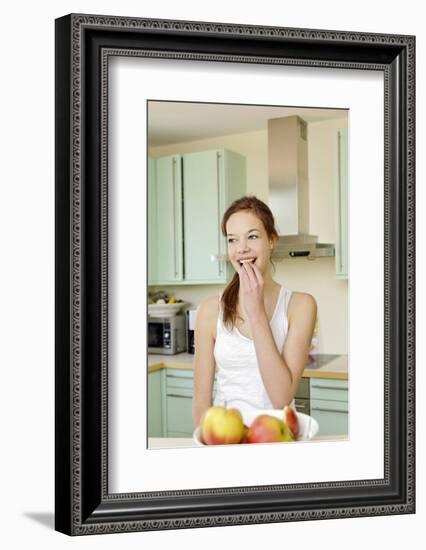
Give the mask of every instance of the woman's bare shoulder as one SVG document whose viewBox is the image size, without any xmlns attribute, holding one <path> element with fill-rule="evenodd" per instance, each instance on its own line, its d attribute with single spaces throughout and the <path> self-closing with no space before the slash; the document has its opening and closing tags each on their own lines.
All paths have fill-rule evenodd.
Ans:
<svg viewBox="0 0 426 550">
<path fill-rule="evenodd" d="M 293 315 L 300 313 L 305 315 L 308 314 L 316 315 L 317 309 L 317 304 L 315 298 L 311 294 L 303 292 L 293 291 L 291 297 L 288 312 L 289 317 Z"/>
<path fill-rule="evenodd" d="M 206 318 L 212 318 L 216 319 L 219 311 L 219 296 L 215 295 L 204 300 L 200 303 L 197 309 L 198 313 L 202 313 Z"/>
<path fill-rule="evenodd" d="M 213 340 L 217 339 L 216 338 L 216 328 L 219 311 L 219 295 L 208 298 L 200 303 L 197 309 L 197 322 L 200 321 L 199 327 L 204 326 L 204 330 L 207 330 Z"/>
</svg>

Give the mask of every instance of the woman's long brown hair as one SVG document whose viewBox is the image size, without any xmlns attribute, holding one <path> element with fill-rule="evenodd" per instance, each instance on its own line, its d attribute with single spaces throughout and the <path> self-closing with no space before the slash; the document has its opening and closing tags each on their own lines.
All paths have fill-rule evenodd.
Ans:
<svg viewBox="0 0 426 550">
<path fill-rule="evenodd" d="M 226 238 L 226 224 L 231 215 L 240 211 L 250 211 L 261 220 L 270 239 L 278 238 L 278 234 L 276 229 L 273 215 L 268 206 L 254 195 L 248 195 L 235 200 L 228 208 L 224 214 L 221 226 L 222 233 Z M 237 308 L 239 289 L 239 276 L 237 271 L 222 293 L 221 302 L 223 314 L 223 323 L 228 330 L 232 330 L 235 325 L 237 316 Z"/>
</svg>

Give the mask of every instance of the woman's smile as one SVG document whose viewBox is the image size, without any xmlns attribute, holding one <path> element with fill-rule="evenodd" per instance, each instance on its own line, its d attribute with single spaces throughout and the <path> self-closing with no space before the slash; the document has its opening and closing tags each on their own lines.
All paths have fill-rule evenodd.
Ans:
<svg viewBox="0 0 426 550">
<path fill-rule="evenodd" d="M 228 255 L 235 269 L 239 271 L 244 264 L 256 265 L 263 274 L 268 268 L 271 249 L 268 236 L 261 220 L 251 212 L 241 211 L 231 215 L 226 226 L 227 232 Z"/>
<path fill-rule="evenodd" d="M 248 258 L 240 259 L 238 260 L 241 265 L 244 263 L 255 263 L 255 262 L 257 258 L 255 257 L 252 257 Z"/>
</svg>

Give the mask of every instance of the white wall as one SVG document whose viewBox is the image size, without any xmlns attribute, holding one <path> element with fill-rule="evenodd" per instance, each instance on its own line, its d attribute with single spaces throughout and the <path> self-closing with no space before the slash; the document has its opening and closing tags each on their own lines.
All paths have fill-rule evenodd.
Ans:
<svg viewBox="0 0 426 550">
<path fill-rule="evenodd" d="M 425 433 L 423 420 L 426 416 L 425 402 L 421 397 L 425 387 L 425 370 L 420 360 L 417 376 L 418 406 L 417 465 L 418 502 L 416 515 L 200 529 L 114 536 L 95 536 L 72 540 L 52 530 L 54 453 L 53 427 L 54 353 L 54 277 L 53 196 L 54 88 L 53 19 L 71 11 L 166 18 L 407 34 L 417 34 L 417 98 L 426 96 L 425 75 L 426 34 L 421 2 L 408 0 L 402 5 L 394 0 L 379 2 L 360 0 L 355 4 L 329 0 L 278 3 L 272 0 L 244 4 L 227 0 L 217 0 L 213 3 L 163 0 L 146 2 L 87 0 L 84 4 L 63 0 L 53 3 L 29 2 L 9 3 L 3 8 L 2 49 L 2 166 L 0 212 L 2 262 L 0 292 L 2 383 L 0 387 L 1 441 L 1 543 L 6 549 L 31 548 L 57 549 L 68 548 L 149 548 L 154 545 L 189 549 L 230 547 L 263 548 L 266 542 L 285 548 L 358 549 L 360 544 L 377 542 L 388 550 L 397 550 L 424 538 L 425 508 Z M 418 215 L 418 281 L 425 280 L 425 221 Z M 421 213 L 425 203 L 425 156 L 419 154 L 417 165 L 417 203 Z M 419 153 L 425 150 L 425 109 L 423 101 L 419 101 L 417 115 L 417 140 Z M 424 286 L 418 283 L 418 335 L 425 333 Z M 418 358 L 424 358 L 425 338 L 419 337 Z"/>
</svg>

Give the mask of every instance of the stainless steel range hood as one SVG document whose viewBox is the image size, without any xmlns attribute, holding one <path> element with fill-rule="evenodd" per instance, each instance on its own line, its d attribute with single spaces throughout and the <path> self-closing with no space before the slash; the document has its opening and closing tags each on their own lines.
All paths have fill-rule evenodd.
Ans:
<svg viewBox="0 0 426 550">
<path fill-rule="evenodd" d="M 309 191 L 307 123 L 297 116 L 268 119 L 268 163 L 269 185 L 269 206 L 273 213 L 280 236 L 275 248 L 273 257 L 278 260 L 295 257 L 302 257 L 313 258 L 335 255 L 334 244 L 318 242 L 318 237 L 309 233 Z"/>
</svg>

